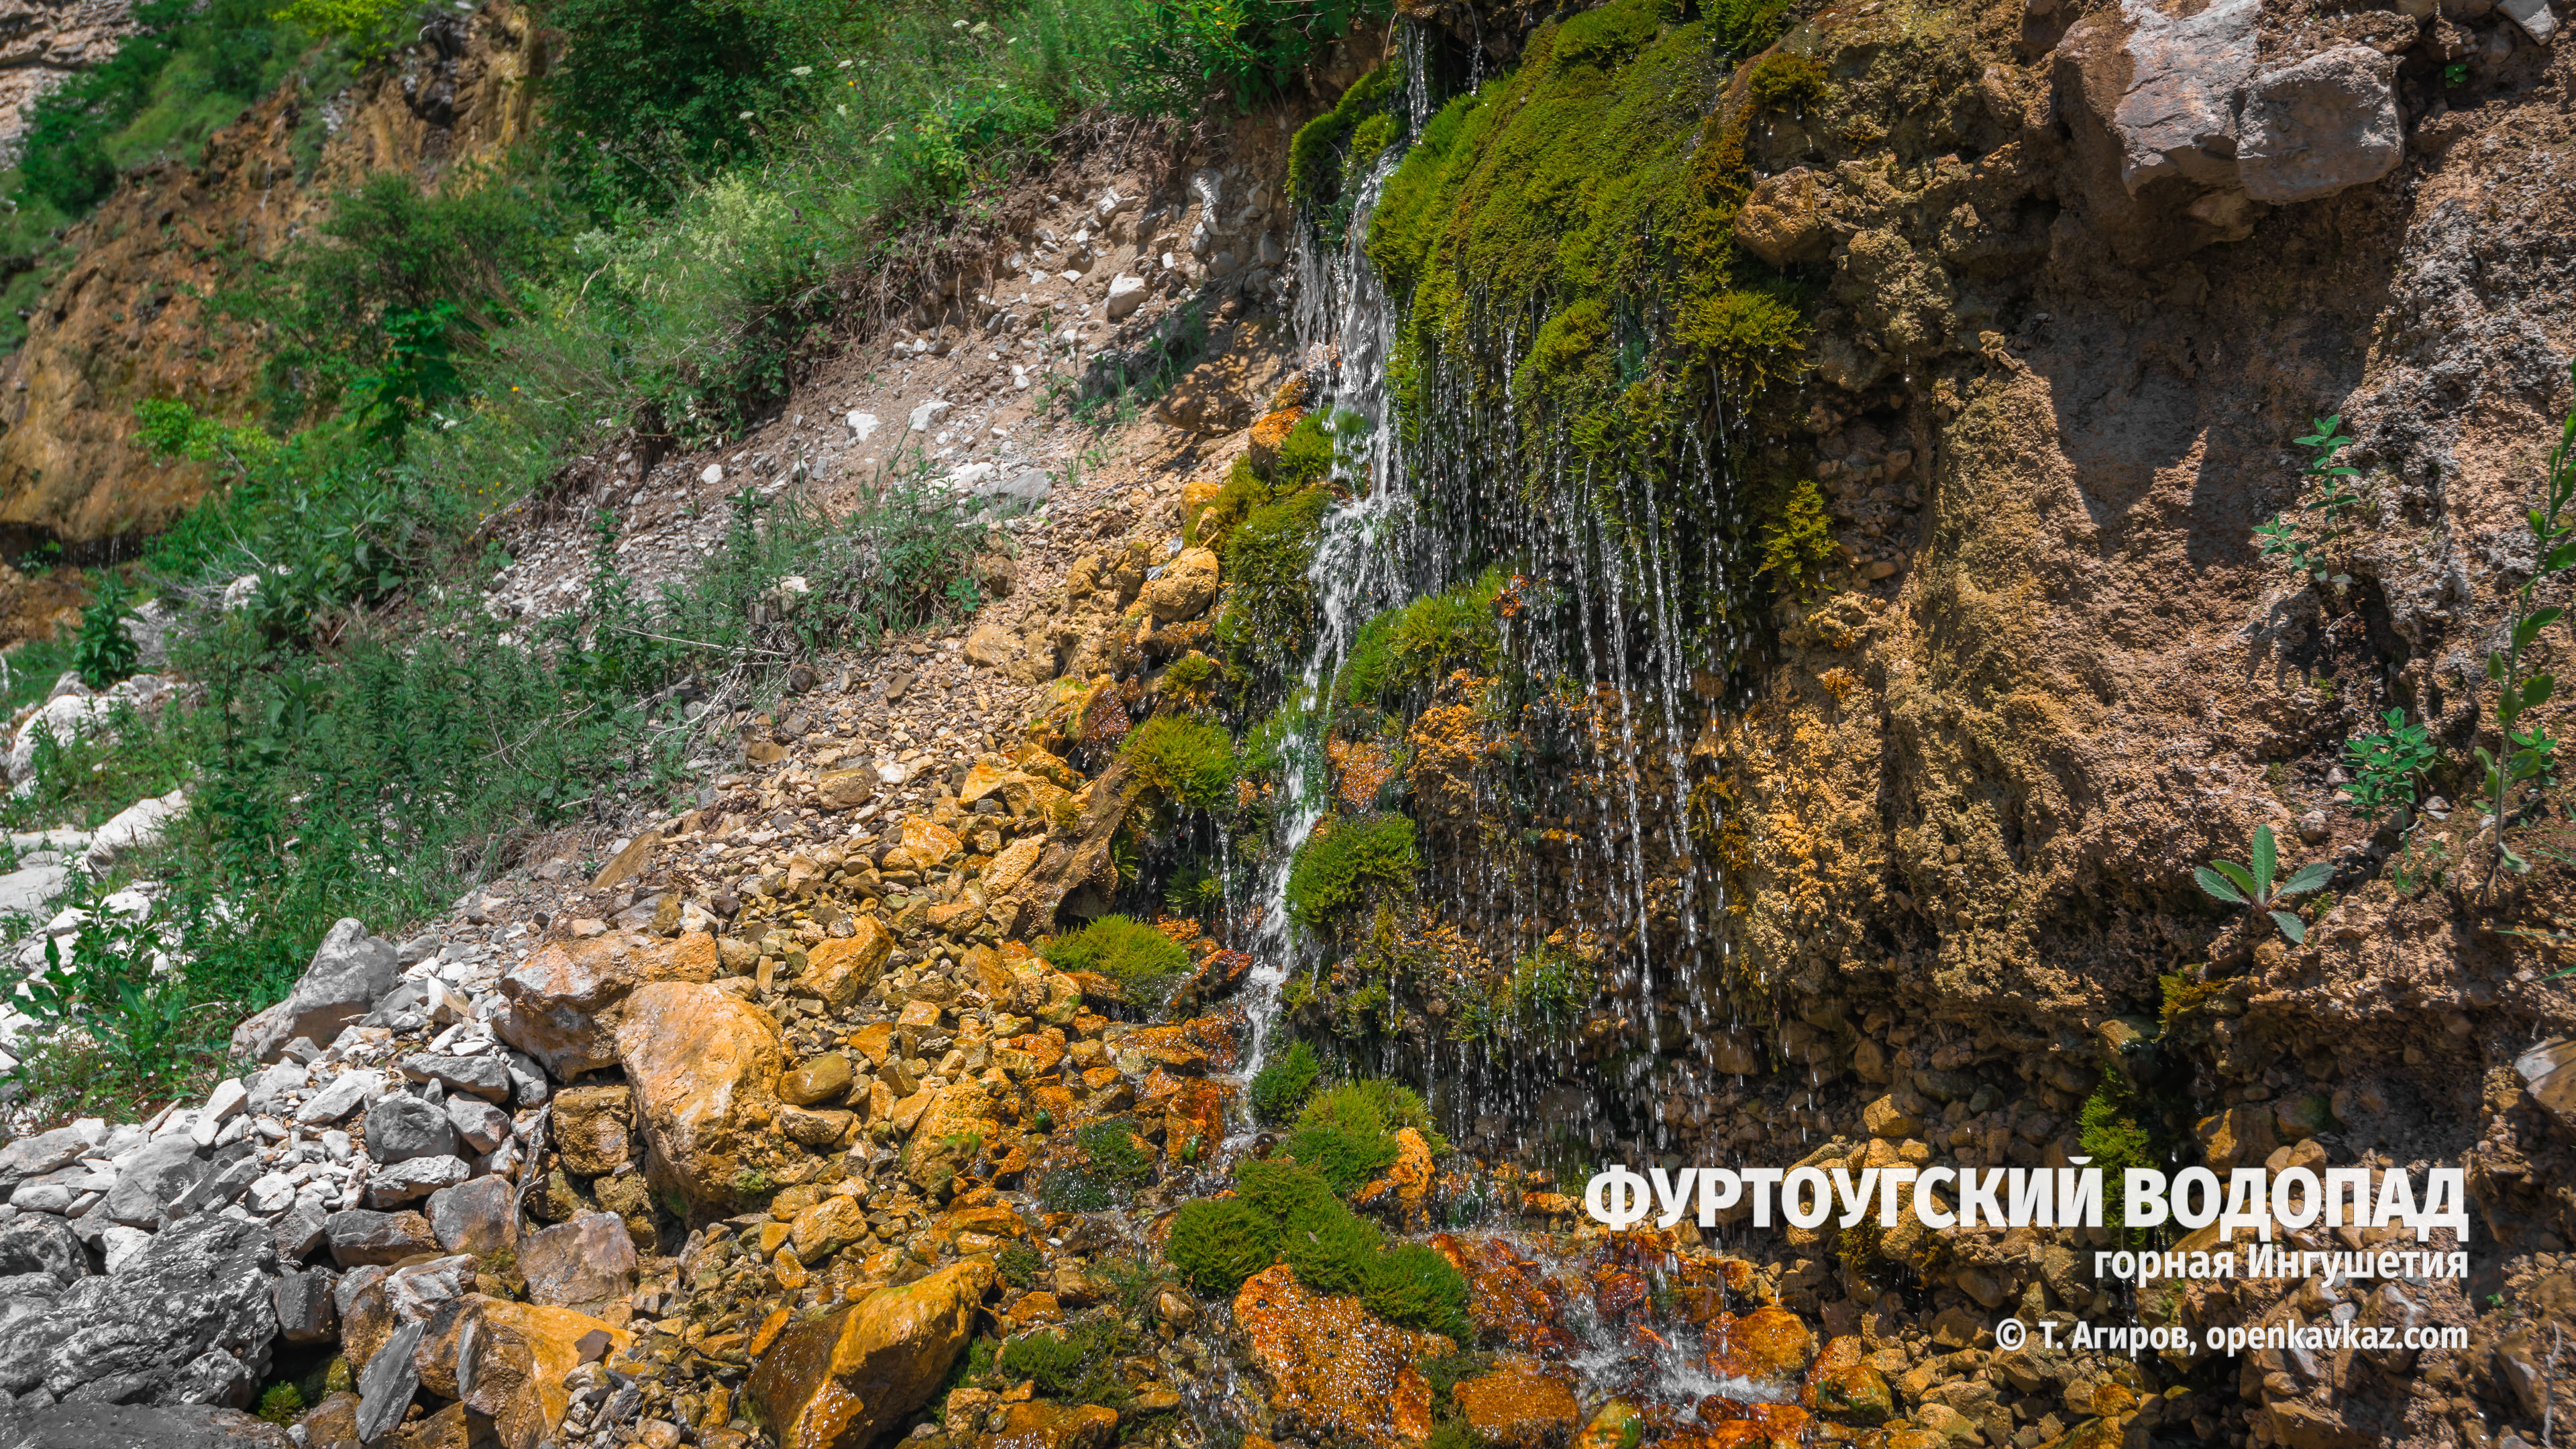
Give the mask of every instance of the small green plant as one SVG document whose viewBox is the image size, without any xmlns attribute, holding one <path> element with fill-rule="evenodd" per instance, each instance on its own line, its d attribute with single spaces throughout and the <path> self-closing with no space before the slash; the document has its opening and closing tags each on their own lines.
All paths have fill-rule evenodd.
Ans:
<svg viewBox="0 0 2576 1449">
<path fill-rule="evenodd" d="M 1119 914 L 1096 918 L 1081 930 L 1040 943 L 1039 954 L 1061 971 L 1092 971 L 1119 983 L 1122 999 L 1135 1006 L 1160 1005 L 1190 969 L 1189 952 L 1151 925 Z"/>
<path fill-rule="evenodd" d="M 1285 1053 L 1264 1065 L 1253 1077 L 1249 1087 L 1249 1100 L 1257 1120 L 1274 1124 L 1287 1121 L 1303 1107 L 1321 1072 L 1321 1065 L 1311 1047 L 1303 1041 L 1293 1042 Z"/>
<path fill-rule="evenodd" d="M 2256 527 L 2262 556 L 2284 560 L 2296 571 L 2320 582 L 2349 583 L 2348 576 L 2329 577 L 2329 568 L 2323 553 L 2349 531 L 2338 522 L 2339 515 L 2362 501 L 2350 482 L 2359 472 L 2339 459 L 2355 440 L 2341 432 L 2342 419 L 2339 415 L 2312 420 L 2312 433 L 2294 441 L 2312 452 L 2302 477 L 2317 481 L 2317 496 L 2297 506 L 2301 515 L 2314 515 L 2315 531 L 2307 531 L 2305 517 L 2294 521 L 2288 513 L 2277 514 L 2269 523 Z"/>
<path fill-rule="evenodd" d="M 272 1384 L 262 1393 L 257 1413 L 259 1418 L 282 1427 L 291 1426 L 307 1406 L 298 1385 L 291 1383 Z"/>
<path fill-rule="evenodd" d="M 1281 1242 L 1279 1222 L 1239 1199 L 1189 1201 L 1173 1218 L 1164 1255 L 1199 1292 L 1215 1295 L 1232 1294 L 1249 1277 L 1277 1261 Z"/>
<path fill-rule="evenodd" d="M 1016 1287 L 1025 1287 L 1035 1280 L 1043 1265 L 1040 1255 L 1025 1243 L 1014 1242 L 1006 1246 L 996 1255 L 995 1264 L 997 1273 L 1006 1282 Z"/>
<path fill-rule="evenodd" d="M 1140 781 L 1169 802 L 1188 809 L 1221 811 L 1232 804 L 1238 769 L 1233 739 L 1221 725 L 1175 715 L 1162 715 L 1149 720 L 1128 735 L 1121 752 Z"/>
<path fill-rule="evenodd" d="M 2438 759 L 2439 752 L 2430 740 L 2424 723 L 2406 724 L 2403 711 L 2391 709 L 2383 717 L 2385 732 L 2351 738 L 2345 745 L 2345 755 L 2355 777 L 2344 792 L 2365 821 L 2376 821 L 2391 808 L 2415 802 L 2417 777 Z"/>
<path fill-rule="evenodd" d="M 2266 913 L 2291 943 L 2303 942 L 2305 926 L 2296 915 L 2278 906 L 2289 897 L 2318 891 L 2332 878 L 2333 866 L 2325 861 L 2309 864 L 2276 884 L 2277 846 L 2270 825 L 2257 826 L 2249 864 L 2219 860 L 2195 869 L 2194 878 L 2207 895 Z"/>
<path fill-rule="evenodd" d="M 2442 885 L 2452 864 L 2448 843 L 2443 838 L 2416 833 L 2410 836 L 2405 846 L 2391 861 L 2388 868 L 2388 878 L 2401 895 L 2411 898 Z"/>
<path fill-rule="evenodd" d="M 2525 655 L 2547 627 L 2565 614 L 2563 606 L 2533 608 L 2534 593 L 2545 582 L 2576 568 L 2576 522 L 2564 517 L 2576 502 L 2576 409 L 2571 409 L 2546 463 L 2540 506 L 2526 514 L 2534 539 L 2534 566 L 2514 595 L 2508 613 L 2504 647 L 2490 652 L 2487 672 L 2498 688 L 2496 715 L 2502 745 L 2498 752 L 2479 746 L 2474 752 L 2485 773 L 2485 786 L 2497 839 L 2497 860 L 2486 876 L 2489 890 L 2502 869 L 2528 874 L 2532 865 L 2506 841 L 2521 807 L 2520 792 L 2552 770 L 2557 743 L 2540 724 L 2517 731 L 2519 718 L 2549 701 L 2554 691 L 2554 676 L 2543 672 L 2526 673 Z M 2571 380 L 2576 380 L 2576 363 L 2570 363 Z"/>
<path fill-rule="evenodd" d="M 1801 480 L 1781 497 L 1775 518 L 1762 528 L 1763 561 L 1756 572 L 1770 576 L 1775 587 L 1786 594 L 1801 594 L 1817 586 L 1823 568 L 1843 552 L 1834 539 L 1831 521 L 1818 486 L 1813 480 Z"/>
<path fill-rule="evenodd" d="M 72 666 L 92 690 L 104 689 L 136 672 L 139 648 L 123 626 L 131 614 L 123 580 L 113 572 L 102 572 L 92 602 L 85 608 L 72 653 Z"/>
</svg>

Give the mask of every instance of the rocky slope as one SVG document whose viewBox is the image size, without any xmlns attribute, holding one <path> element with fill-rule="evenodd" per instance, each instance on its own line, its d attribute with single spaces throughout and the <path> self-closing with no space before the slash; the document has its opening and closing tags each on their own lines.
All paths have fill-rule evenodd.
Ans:
<svg viewBox="0 0 2576 1449">
<path fill-rule="evenodd" d="M 1307 301 L 1368 295 L 1286 202 L 1282 132 L 1259 117 L 1218 155 L 1095 156 L 1032 187 L 980 266 L 929 286 L 908 329 L 851 351 L 738 448 L 666 459 L 620 443 L 500 527 L 515 555 L 489 606 L 530 616 L 581 586 L 573 502 L 617 507 L 625 555 L 649 578 L 707 544 L 711 503 L 748 479 L 847 506 L 893 470 L 1037 509 L 1003 530 L 975 628 L 801 662 L 774 710 L 707 700 L 724 748 L 694 809 L 559 840 L 400 946 L 344 922 L 290 1000 L 242 1025 L 243 1076 L 146 1124 L 79 1123 L 0 1148 L 7 1388 L 26 1414 L 251 1402 L 261 1384 L 311 1387 L 296 1443 L 1097 1447 L 1109 1442 L 1943 1445 L 2539 1443 L 2576 1400 L 2552 1367 L 2575 1233 L 2566 799 L 2525 830 L 2537 869 L 2486 891 L 2468 745 L 2495 740 L 2481 657 L 2532 554 L 2518 518 L 2567 390 L 2566 62 L 2548 9 L 1926 8 L 1875 0 L 1815 14 L 1777 47 L 1824 78 L 1789 107 L 1693 65 L 1746 175 L 1730 234 L 1805 289 L 1807 376 L 1735 405 L 1758 462 L 1814 483 L 1841 551 L 1777 603 L 1755 667 L 1674 663 L 1650 623 L 1583 632 L 1572 686 L 1513 696 L 1471 659 L 1314 726 L 1301 763 L 1257 762 L 1258 717 L 1208 792 L 1155 722 L 1206 720 L 1232 611 L 1311 584 L 1317 680 L 1348 701 L 1360 618 L 1463 583 L 1426 564 L 1381 594 L 1368 540 L 1425 555 L 1467 530 L 1365 530 L 1372 496 L 1448 517 L 1524 506 L 1479 484 L 1520 475 L 1506 448 L 1341 487 L 1285 571 L 1246 496 L 1290 504 L 1308 410 L 1373 403 L 1372 347 L 1410 344 Z M 2121 1230 L 1599 1229 L 1580 1212 L 1581 1166 L 2057 1167 L 2122 1144 L 2168 1166 L 2468 1170 L 2468 1278 L 2235 1277 L 2137 1293 L 2091 1268 Z M 1423 1121 L 1376 1121 L 1353 1179 L 1211 1250 L 1207 1201 L 1264 1214 L 1317 1123 L 1256 1124 L 1243 1074 L 1296 1034 L 1354 1083 L 1391 1071 L 1431 1098 Z M 1059 351 L 1158 347 L 1190 304 L 1217 320 L 1207 360 L 1151 414 L 1094 438 L 1033 404 Z M 2447 1347 L 2149 1353 L 1998 1342 L 2005 1317 L 2040 1323 L 2450 1327 Z M 1692 22 L 1631 1 L 1577 31 L 1467 8 L 1415 17 L 1541 68 L 1574 53 L 1614 100 Z M 2299 433 L 2340 413 L 2364 495 L 2322 578 L 2264 563 L 2253 526 L 2301 500 Z M 2295 942 L 2208 904 L 2190 876 L 2264 826 L 2335 873 Z M 2396 707 L 2449 749 L 2419 809 L 2368 822 L 2351 809 L 2341 743 Z M 1420 852 L 1337 918 L 1267 881 L 1308 846 L 1399 815 Z M 1536 545 L 1486 617 L 1591 619 L 1627 595 Z M 1161 921 L 1152 990 L 1063 944 L 1111 905 Z M 1221 904 L 1156 896 L 1208 851 L 1239 872 Z M 2311 1250 L 2413 1247 L 2396 1226 L 2283 1232 Z"/>
<path fill-rule="evenodd" d="M 14 164 L 24 123 L 24 108 L 74 74 L 111 59 L 130 24 L 131 4 L 124 0 L 76 0 L 69 4 L 40 0 L 15 0 L 0 12 L 0 157 Z"/>
</svg>

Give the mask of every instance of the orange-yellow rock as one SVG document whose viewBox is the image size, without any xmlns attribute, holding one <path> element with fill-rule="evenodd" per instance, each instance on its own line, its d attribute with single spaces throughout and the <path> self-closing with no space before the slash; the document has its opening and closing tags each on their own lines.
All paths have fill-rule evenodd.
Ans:
<svg viewBox="0 0 2576 1449">
<path fill-rule="evenodd" d="M 829 1009 L 843 1010 L 875 983 L 893 949 L 893 936 L 876 916 L 864 915 L 855 918 L 853 935 L 845 939 L 826 939 L 807 948 L 807 966 L 797 982 L 798 990 L 822 1000 Z"/>
<path fill-rule="evenodd" d="M 1453 1394 L 1462 1418 L 1479 1441 L 1519 1449 L 1536 1449 L 1563 1443 L 1581 1421 L 1579 1405 L 1566 1384 L 1529 1363 L 1511 1363 L 1483 1376 L 1458 1382 Z"/>
<path fill-rule="evenodd" d="M 904 1286 L 879 1289 L 856 1304 L 786 1329 L 759 1359 L 747 1385 L 780 1449 L 865 1449 L 885 1430 L 924 1404 L 939 1386 L 971 1338 L 980 1304 L 996 1278 L 991 1265 L 969 1260 Z"/>
<path fill-rule="evenodd" d="M 694 932 L 675 941 L 640 944 L 621 931 L 583 941 L 549 943 L 501 976 L 499 991 L 509 1008 L 492 1023 L 501 1039 L 537 1057 L 555 1077 L 569 1078 L 610 1066 L 617 1060 L 616 1023 L 634 990 L 653 981 L 710 982 L 719 968 L 714 937 Z"/>
<path fill-rule="evenodd" d="M 1772 1379 L 1793 1377 L 1803 1372 L 1816 1352 L 1813 1331 L 1793 1313 L 1780 1308 L 1766 1306 L 1740 1316 L 1721 1314 L 1709 1320 L 1707 1361 L 1711 1372 L 1721 1378 Z"/>
<path fill-rule="evenodd" d="M 962 841 L 954 832 L 925 818 L 916 816 L 906 819 L 900 827 L 899 844 L 915 863 L 925 868 L 946 864 L 964 853 Z"/>
<path fill-rule="evenodd" d="M 1003 1429 L 982 1437 L 982 1449 L 1102 1449 L 1116 1430 L 1118 1412 L 1099 1405 L 1066 1405 L 1052 1402 L 1026 1401 L 1006 1406 Z"/>
<path fill-rule="evenodd" d="M 619 1057 L 633 1089 L 654 1177 L 678 1188 L 694 1209 L 729 1207 L 736 1201 L 738 1177 L 761 1164 L 769 1147 L 760 1135 L 775 1119 L 780 1105 L 775 1092 L 783 1064 L 780 1030 L 770 1014 L 710 985 L 658 981 L 637 989 L 630 998 L 617 1030 Z"/>
<path fill-rule="evenodd" d="M 1284 1419 L 1301 1426 L 1315 1438 L 1353 1436 L 1383 1449 L 1422 1444 L 1432 1429 L 1430 1387 L 1416 1364 L 1452 1351 L 1454 1344 L 1441 1335 L 1397 1328 L 1369 1315 L 1357 1298 L 1319 1294 L 1302 1286 L 1284 1263 L 1247 1279 L 1234 1304 L 1236 1321 L 1248 1337 L 1253 1358 L 1273 1387 L 1272 1406 Z"/>
</svg>

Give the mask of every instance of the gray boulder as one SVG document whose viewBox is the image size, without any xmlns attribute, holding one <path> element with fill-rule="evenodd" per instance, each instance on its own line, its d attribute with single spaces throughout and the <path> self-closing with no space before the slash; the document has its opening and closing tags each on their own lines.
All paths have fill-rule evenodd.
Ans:
<svg viewBox="0 0 2576 1449">
<path fill-rule="evenodd" d="M 24 1410 L 0 1409 L 0 1449 L 293 1449 L 295 1442 L 284 1429 L 241 1410 L 211 1405 L 177 1404 L 162 1406 L 136 1404 L 68 1403 Z"/>
<path fill-rule="evenodd" d="M 0 1189 L 14 1190 L 17 1185 L 31 1178 L 53 1173 L 72 1165 L 89 1147 L 88 1139 L 75 1128 L 66 1127 L 21 1138 L 0 1148 Z"/>
<path fill-rule="evenodd" d="M 359 1378 L 361 1404 L 357 1415 L 361 1442 L 372 1442 L 398 1424 L 419 1388 L 419 1374 L 414 1358 L 427 1324 L 416 1322 L 399 1327 L 368 1361 Z"/>
<path fill-rule="evenodd" d="M 369 1206 L 381 1209 L 397 1207 L 420 1199 L 438 1190 L 464 1182 L 473 1175 L 469 1166 L 457 1156 L 429 1156 L 413 1158 L 372 1172 L 367 1181 L 365 1199 Z"/>
<path fill-rule="evenodd" d="M 505 1178 L 490 1174 L 435 1192 L 429 1197 L 426 1216 L 441 1249 L 452 1254 L 488 1255 L 511 1247 L 515 1234 L 515 1185 Z"/>
<path fill-rule="evenodd" d="M 344 1073 L 311 1097 L 298 1109 L 295 1120 L 300 1126 L 323 1127 L 342 1121 L 384 1083 L 378 1073 L 365 1070 L 353 1070 Z"/>
<path fill-rule="evenodd" d="M 493 1055 L 457 1056 L 420 1054 L 407 1058 L 402 1064 L 403 1074 L 412 1081 L 436 1081 L 445 1091 L 473 1096 L 494 1104 L 510 1101 L 513 1088 L 509 1068 L 503 1060 Z"/>
<path fill-rule="evenodd" d="M 389 1265 L 416 1254 L 439 1251 L 440 1243 L 428 1220 L 416 1212 L 378 1212 L 354 1208 L 329 1215 L 326 1230 L 334 1261 L 345 1269 L 369 1265 Z"/>
<path fill-rule="evenodd" d="M 595 1313 L 632 1294 L 639 1260 L 626 1224 L 614 1214 L 595 1212 L 578 1214 L 569 1222 L 541 1229 L 522 1240 L 516 1262 L 527 1283 L 529 1302 Z"/>
<path fill-rule="evenodd" d="M 2405 135 L 2393 86 L 2394 60 L 2367 46 L 2345 45 L 2255 77 L 2249 86 L 2239 125 L 2238 170 L 2245 192 L 2256 201 L 2285 204 L 2319 199 L 2387 175 L 2403 158 Z"/>
<path fill-rule="evenodd" d="M 381 1098 L 369 1108 L 365 1120 L 367 1156 L 382 1166 L 390 1166 L 417 1158 L 457 1154 L 456 1131 L 443 1109 L 406 1093 Z"/>
<path fill-rule="evenodd" d="M 329 931 L 307 970 L 287 998 L 244 1021 L 233 1033 L 234 1052 L 262 1062 L 274 1060 L 290 1042 L 300 1037 L 327 1044 L 347 1026 L 366 1016 L 400 981 L 399 949 L 392 943 L 372 937 L 358 920 L 342 919 Z"/>
<path fill-rule="evenodd" d="M 188 1220 L 164 1231 L 117 1274 L 79 1279 L 41 1315 L 21 1320 L 0 1341 L 0 1391 L 22 1396 L 39 1389 L 54 1399 L 111 1404 L 245 1404 L 267 1369 L 278 1325 L 269 1281 L 280 1265 L 265 1224 L 212 1215 Z"/>
<path fill-rule="evenodd" d="M 88 1251 L 65 1219 L 50 1214 L 27 1213 L 0 1227 L 0 1275 L 45 1274 L 62 1286 L 91 1273 Z"/>
<path fill-rule="evenodd" d="M 282 1335 L 289 1344 L 304 1345 L 325 1342 L 336 1336 L 337 1318 L 333 1299 L 334 1275 L 323 1269 L 284 1273 L 273 1282 L 273 1297 Z"/>
<path fill-rule="evenodd" d="M 108 1192 L 102 1207 L 111 1222 L 133 1227 L 154 1228 L 160 1224 L 165 1209 L 185 1195 L 210 1169 L 211 1164 L 203 1157 L 189 1133 L 173 1132 L 147 1145 L 121 1169 L 115 1187 Z"/>
</svg>

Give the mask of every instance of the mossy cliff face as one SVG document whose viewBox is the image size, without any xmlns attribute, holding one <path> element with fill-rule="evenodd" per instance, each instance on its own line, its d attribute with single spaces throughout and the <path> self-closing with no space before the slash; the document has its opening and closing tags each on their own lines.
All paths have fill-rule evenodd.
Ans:
<svg viewBox="0 0 2576 1449">
<path fill-rule="evenodd" d="M 1517 67 L 1401 137 L 1366 239 L 1402 321 L 1390 371 L 1430 586 L 1498 568 L 1497 656 L 1402 693 L 1344 688 L 1336 762 L 1393 751 L 1422 843 L 1418 875 L 1346 911 L 1329 960 L 1288 989 L 1300 1022 L 1489 1081 L 1486 1143 L 1572 1137 L 1591 1155 L 1802 1153 L 1876 1120 L 1958 1162 L 2156 1157 L 2261 1165 L 2269 1153 L 2469 1164 L 2508 1274 L 2576 1236 L 2568 1201 L 2530 1184 L 2569 1165 L 2568 1138 L 2510 1067 L 2532 1040 L 2576 1027 L 2552 944 L 2571 884 L 2564 859 L 2483 888 L 2493 850 L 2470 805 L 2401 831 L 2353 810 L 2342 749 L 2393 709 L 2431 723 L 2445 754 L 2423 789 L 2454 801 L 2479 789 L 2470 747 L 2495 742 L 2482 652 L 2530 556 L 2516 518 L 2568 396 L 2558 324 L 2535 288 L 2576 254 L 2562 195 L 2569 62 L 2508 30 L 2472 63 L 2436 30 L 2372 12 L 2297 34 L 2248 18 L 2241 57 L 2260 81 L 2331 51 L 2418 139 L 2399 157 L 2361 115 L 2326 194 L 2245 204 L 2256 142 L 2222 174 L 2104 173 L 2135 140 L 2086 68 L 2053 52 L 2085 13 L 1893 4 L 1827 6 L 1759 52 L 1728 49 L 1710 20 L 1645 4 L 1610 5 L 1524 34 Z M 2340 414 L 2365 502 L 2319 578 L 2264 560 L 2253 527 L 2304 501 L 2296 437 Z M 2270 826 L 2290 861 L 2335 865 L 2299 943 L 2207 901 L 2190 874 Z M 2318 1404 L 2297 1384 L 2255 1398 L 2277 1420 L 2400 1436 L 2398 1407 Z M 2223 1125 L 2254 1104 L 2333 1103 L 2254 1147 Z M 2487 205 L 2477 176 L 2503 156 L 2523 212 Z M 1536 1062 L 1588 1063 L 1594 1087 L 1546 1087 Z M 1366 630 L 1346 678 L 1380 667 Z"/>
</svg>

